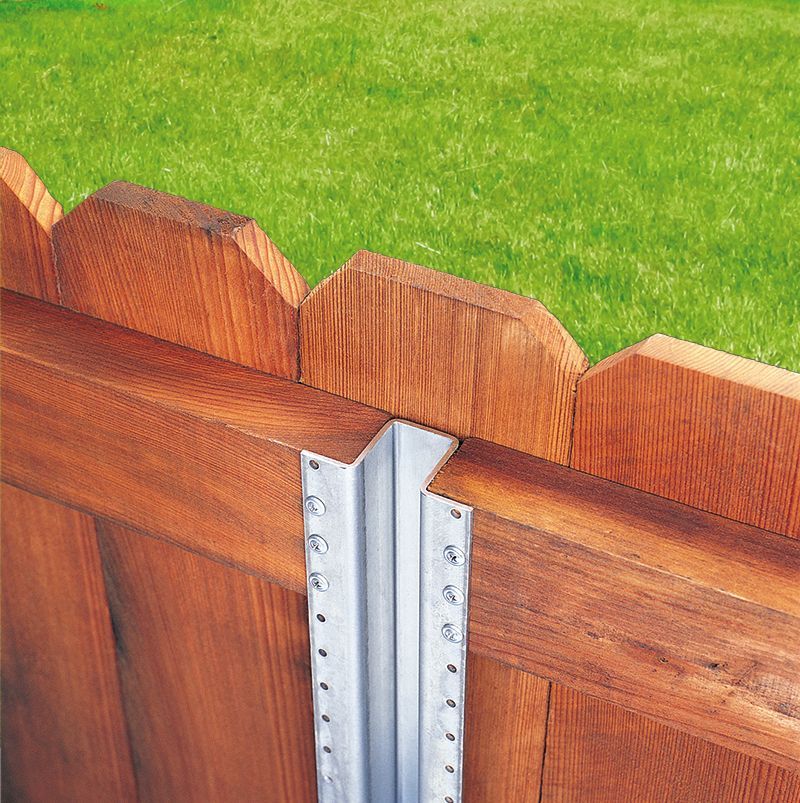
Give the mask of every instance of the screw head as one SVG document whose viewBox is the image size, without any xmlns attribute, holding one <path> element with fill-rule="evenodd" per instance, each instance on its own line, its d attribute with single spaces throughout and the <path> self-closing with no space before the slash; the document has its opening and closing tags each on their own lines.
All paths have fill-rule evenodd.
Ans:
<svg viewBox="0 0 800 803">
<path fill-rule="evenodd" d="M 326 510 L 326 506 L 322 500 L 315 496 L 308 496 L 305 500 L 305 509 L 311 514 L 317 516 L 322 516 Z"/>
<path fill-rule="evenodd" d="M 328 550 L 328 545 L 325 539 L 316 534 L 312 534 L 308 539 L 307 542 L 309 550 L 318 554 L 325 554 Z"/>
<path fill-rule="evenodd" d="M 315 590 L 323 592 L 328 590 L 329 586 L 329 582 L 324 575 L 315 572 L 309 575 L 308 582 L 309 582 L 309 586 Z"/>
<path fill-rule="evenodd" d="M 442 592 L 444 599 L 449 603 L 453 605 L 459 605 L 463 604 L 465 600 L 465 596 L 463 591 L 455 586 L 451 585 L 447 585 Z"/>
<path fill-rule="evenodd" d="M 447 545 L 443 551 L 444 558 L 452 565 L 460 566 L 465 563 L 465 556 L 462 550 L 453 545 Z"/>
<path fill-rule="evenodd" d="M 454 643 L 460 643 L 463 639 L 463 633 L 456 625 L 448 623 L 444 625 L 441 632 L 443 637 L 448 641 Z"/>
</svg>

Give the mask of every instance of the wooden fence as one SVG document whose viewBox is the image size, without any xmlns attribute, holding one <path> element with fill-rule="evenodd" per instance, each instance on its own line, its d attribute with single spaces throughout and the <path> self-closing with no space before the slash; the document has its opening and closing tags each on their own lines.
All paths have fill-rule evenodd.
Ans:
<svg viewBox="0 0 800 803">
<path fill-rule="evenodd" d="M 2 342 L 2 575 L 3 793 L 6 800 L 306 801 L 316 795 L 299 455 L 304 448 L 350 463 L 389 419 L 400 416 L 456 435 L 463 443 L 432 482 L 432 490 L 474 507 L 464 775 L 465 800 L 481 801 L 799 801 L 800 786 L 800 375 L 657 334 L 592 366 L 559 322 L 538 302 L 364 251 L 312 291 L 253 220 L 121 182 L 100 189 L 66 216 L 19 154 L 0 149 L 0 255 L 3 277 Z"/>
</svg>

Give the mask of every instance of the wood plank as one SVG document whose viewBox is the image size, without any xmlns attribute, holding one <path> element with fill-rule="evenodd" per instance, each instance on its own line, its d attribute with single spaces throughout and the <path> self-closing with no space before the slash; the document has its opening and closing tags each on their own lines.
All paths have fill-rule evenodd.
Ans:
<svg viewBox="0 0 800 803">
<path fill-rule="evenodd" d="M 605 803 L 633 800 L 657 803 L 729 803 L 733 801 L 740 803 L 797 803 L 800 799 L 800 775 L 696 738 L 606 702 L 554 684 L 551 698 L 552 712 L 548 728 L 547 755 L 555 754 L 559 759 L 546 762 L 542 799 L 551 803 L 582 801 Z"/>
<path fill-rule="evenodd" d="M 468 440 L 433 481 L 433 490 L 474 507 L 470 626 L 470 649 L 509 664 L 615 702 L 747 754 L 793 769 L 800 769 L 800 659 L 796 647 L 800 639 L 800 545 L 796 540 L 735 522 L 478 440 Z"/>
<path fill-rule="evenodd" d="M 136 791 L 115 663 L 115 643 L 108 610 L 93 520 L 84 515 L 4 484 L 2 488 L 2 579 L 3 799 L 34 801 L 100 801 L 136 799 Z"/>
<path fill-rule="evenodd" d="M 585 375 L 578 386 L 573 467 L 743 522 L 800 538 L 800 374 L 660 335 L 656 335 L 597 364 Z"/>
<path fill-rule="evenodd" d="M 314 289 L 301 306 L 302 378 L 307 384 L 389 411 L 395 415 L 462 436 L 480 437 L 565 464 L 568 458 L 575 383 L 588 364 L 578 346 L 561 325 L 539 302 L 404 262 L 361 251 L 342 268 Z"/>
<path fill-rule="evenodd" d="M 91 195 L 53 228 L 53 244 L 63 304 L 78 311 L 282 377 L 297 379 L 299 374 L 298 338 L 299 304 L 308 289 L 304 280 L 252 219 L 124 182 L 115 182 Z"/>
<path fill-rule="evenodd" d="M 17 292 L 58 303 L 59 297 L 52 252 L 51 231 L 53 224 L 62 217 L 62 206 L 53 199 L 40 179 L 20 154 L 5 147 L 0 147 L 0 275 L 3 287 Z"/>
<path fill-rule="evenodd" d="M 235 801 L 240 800 L 315 801 L 315 765 L 306 606 L 304 597 L 169 545 L 105 522 L 99 525 L 99 538 L 118 646 L 121 678 L 141 798 L 156 801 Z"/>
<path fill-rule="evenodd" d="M 466 707 L 467 711 L 464 768 L 464 803 L 484 801 L 539 801 L 550 683 L 532 675 L 498 663 L 478 654 L 470 654 L 468 664 Z"/>
<path fill-rule="evenodd" d="M 800 375 L 658 334 L 601 362 L 584 376 L 578 386 L 573 464 L 583 470 L 707 510 L 796 537 L 800 532 Z M 598 716 L 598 701 L 566 693 L 553 696 L 552 733 L 570 733 L 570 746 L 551 745 L 547 752 L 547 778 L 560 780 L 546 785 L 544 799 L 584 798 L 584 791 L 596 785 L 599 774 L 603 773 L 603 787 L 596 787 L 595 798 L 601 801 L 618 789 L 643 797 L 666 795 L 671 775 L 684 800 L 741 800 L 782 801 L 791 793 L 776 768 L 687 735 L 665 729 L 631 713 L 603 707 L 604 716 Z"/>
<path fill-rule="evenodd" d="M 387 420 L 388 415 L 301 385 L 262 374 L 9 292 L 3 297 L 2 327 L 4 370 L 2 376 L 3 429 L 2 470 L 5 481 L 170 540 L 301 591 L 305 585 L 299 451 L 307 448 L 350 463 Z"/>
</svg>

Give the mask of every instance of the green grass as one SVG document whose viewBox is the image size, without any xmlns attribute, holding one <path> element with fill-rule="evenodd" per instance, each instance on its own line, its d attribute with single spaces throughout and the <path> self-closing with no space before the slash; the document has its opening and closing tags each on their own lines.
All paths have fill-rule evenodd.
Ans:
<svg viewBox="0 0 800 803">
<path fill-rule="evenodd" d="M 0 142 L 23 152 L 67 209 L 110 180 L 124 178 L 253 216 L 313 284 L 363 247 L 539 298 L 559 317 L 594 361 L 657 330 L 800 371 L 800 6 L 790 2 L 699 2 L 656 0 L 441 0 L 435 3 L 304 0 L 270 3 L 105 0 L 107 9 L 81 2 L 0 2 Z"/>
</svg>

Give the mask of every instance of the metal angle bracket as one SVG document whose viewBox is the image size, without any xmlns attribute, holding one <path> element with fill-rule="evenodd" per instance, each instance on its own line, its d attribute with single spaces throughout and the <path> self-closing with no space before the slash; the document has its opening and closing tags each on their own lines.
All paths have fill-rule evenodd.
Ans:
<svg viewBox="0 0 800 803">
<path fill-rule="evenodd" d="M 426 491 L 429 481 L 459 445 L 454 437 L 398 420 L 388 423 L 351 465 L 303 450 L 301 459 L 317 767 L 318 799 L 324 803 L 445 801 L 451 803 L 461 800 L 468 594 L 472 508 Z"/>
</svg>

